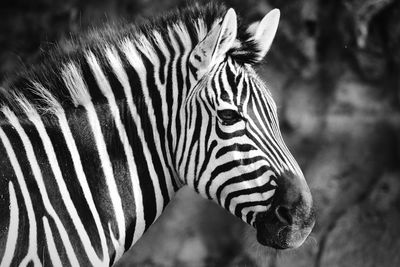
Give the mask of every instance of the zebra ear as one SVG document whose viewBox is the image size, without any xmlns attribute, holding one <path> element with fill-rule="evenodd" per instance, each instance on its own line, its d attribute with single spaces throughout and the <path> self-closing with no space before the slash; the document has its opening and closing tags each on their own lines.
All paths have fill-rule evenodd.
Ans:
<svg viewBox="0 0 400 267">
<path fill-rule="evenodd" d="M 199 74 L 204 74 L 209 68 L 211 66 L 220 59 L 225 56 L 226 52 L 232 47 L 236 38 L 237 32 L 237 19 L 235 11 L 231 8 L 230 8 L 225 15 L 222 22 L 213 27 L 207 34 L 203 40 L 194 48 L 190 56 L 189 61 L 197 70 Z"/>
<path fill-rule="evenodd" d="M 252 34 L 254 39 L 258 45 L 259 49 L 260 49 L 259 54 L 259 58 L 260 60 L 265 57 L 270 48 L 275 36 L 278 26 L 280 17 L 280 13 L 279 9 L 274 9 L 268 13 L 260 22 L 256 22 L 252 24 L 248 27 L 247 31 Z"/>
</svg>

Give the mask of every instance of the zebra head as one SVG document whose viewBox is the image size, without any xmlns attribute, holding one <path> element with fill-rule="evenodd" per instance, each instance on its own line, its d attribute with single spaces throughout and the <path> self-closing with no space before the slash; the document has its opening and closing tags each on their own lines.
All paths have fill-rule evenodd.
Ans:
<svg viewBox="0 0 400 267">
<path fill-rule="evenodd" d="M 182 111 L 181 119 L 186 123 L 185 144 L 181 146 L 183 153 L 178 165 L 179 175 L 200 194 L 214 201 L 257 229 L 257 239 L 261 244 L 281 249 L 297 247 L 301 245 L 309 234 L 314 224 L 311 193 L 300 168 L 283 141 L 280 131 L 277 116 L 277 109 L 269 91 L 253 69 L 252 64 L 239 61 L 241 46 L 253 46 L 253 54 L 243 55 L 253 58 L 253 63 L 262 59 L 269 49 L 276 32 L 280 14 L 278 10 L 271 11 L 255 26 L 249 27 L 246 31 L 249 36 L 246 44 L 239 40 L 236 15 L 233 9 L 229 9 L 222 20 L 215 24 L 194 48 L 188 58 L 192 84 Z"/>
</svg>

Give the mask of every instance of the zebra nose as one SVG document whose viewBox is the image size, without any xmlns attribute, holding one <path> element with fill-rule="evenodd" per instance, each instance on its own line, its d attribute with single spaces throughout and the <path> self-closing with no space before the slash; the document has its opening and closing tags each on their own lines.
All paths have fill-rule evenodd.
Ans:
<svg viewBox="0 0 400 267">
<path fill-rule="evenodd" d="M 271 204 L 271 208 L 266 212 L 258 214 L 256 218 L 255 225 L 257 232 L 257 240 L 263 245 L 270 246 L 277 249 L 295 248 L 301 245 L 310 233 L 315 223 L 315 215 L 313 209 L 313 204 L 310 191 L 303 176 L 286 173 L 276 178 L 277 187 Z"/>
<path fill-rule="evenodd" d="M 277 206 L 275 209 L 275 214 L 278 220 L 285 225 L 291 225 L 293 222 L 293 217 L 291 213 L 290 208 L 289 208 L 285 206 Z"/>
<path fill-rule="evenodd" d="M 313 213 L 313 206 L 311 194 L 308 186 L 304 178 L 291 173 L 285 173 L 277 178 L 277 190 L 276 190 L 273 202 L 273 207 L 276 218 L 283 225 L 291 225 L 295 224 L 303 226 L 306 224 L 310 224 L 314 222 Z M 303 221 L 305 217 L 308 220 Z"/>
</svg>

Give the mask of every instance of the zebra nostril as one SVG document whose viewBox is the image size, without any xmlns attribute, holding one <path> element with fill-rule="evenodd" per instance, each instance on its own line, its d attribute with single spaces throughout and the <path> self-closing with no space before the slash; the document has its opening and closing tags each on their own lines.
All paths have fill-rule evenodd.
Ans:
<svg viewBox="0 0 400 267">
<path fill-rule="evenodd" d="M 275 213 L 277 217 L 280 222 L 286 225 L 291 225 L 293 222 L 293 217 L 290 212 L 290 209 L 287 207 L 283 206 L 279 206 L 275 209 Z"/>
</svg>

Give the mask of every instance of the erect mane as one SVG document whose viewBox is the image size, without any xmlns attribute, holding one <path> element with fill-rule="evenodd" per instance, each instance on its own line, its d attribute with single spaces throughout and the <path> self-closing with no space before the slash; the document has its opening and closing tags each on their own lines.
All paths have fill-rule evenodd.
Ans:
<svg viewBox="0 0 400 267">
<path fill-rule="evenodd" d="M 102 63 L 104 59 L 104 53 L 107 48 L 119 46 L 128 39 L 139 48 L 145 49 L 157 56 L 157 39 L 154 35 L 160 36 L 167 46 L 171 45 L 170 35 L 172 30 L 181 47 L 184 43 L 180 38 L 182 34 L 189 38 L 192 44 L 196 44 L 203 39 L 210 28 L 221 20 L 227 9 L 224 5 L 212 2 L 205 5 L 194 4 L 185 8 L 172 10 L 161 16 L 152 18 L 140 24 L 135 24 L 122 22 L 107 24 L 101 28 L 93 29 L 77 37 L 71 39 L 62 47 L 56 45 L 52 50 L 44 55 L 41 63 L 24 69 L 13 78 L 7 81 L 0 89 L 0 107 L 6 107 L 19 114 L 21 110 L 21 102 L 27 101 L 41 113 L 45 113 L 53 110 L 54 106 L 65 108 L 77 106 L 77 101 L 66 86 L 62 78 L 63 71 L 69 66 L 80 66 L 85 62 L 85 57 L 90 50 Z M 227 52 L 238 63 L 247 63 L 252 64 L 256 62 L 257 54 L 257 48 L 247 32 L 245 25 L 240 24 L 237 37 L 239 44 Z M 91 94 L 92 102 L 101 102 L 101 92 Z"/>
</svg>

